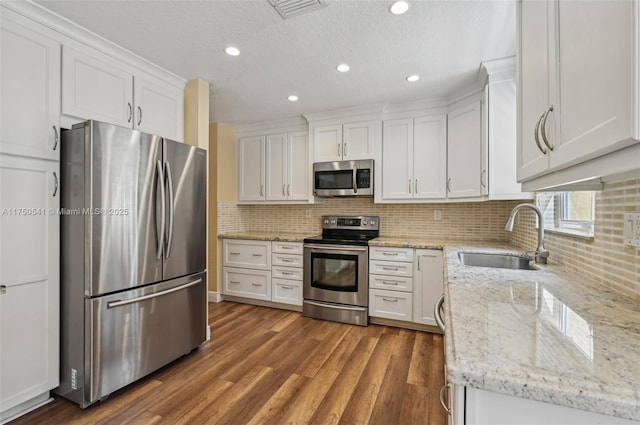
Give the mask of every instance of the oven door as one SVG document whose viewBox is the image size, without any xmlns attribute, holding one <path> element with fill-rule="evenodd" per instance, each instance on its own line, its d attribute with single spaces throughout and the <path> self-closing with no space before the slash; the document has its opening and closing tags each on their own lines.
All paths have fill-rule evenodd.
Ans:
<svg viewBox="0 0 640 425">
<path fill-rule="evenodd" d="M 328 244 L 324 245 L 304 244 L 304 272 L 303 293 L 304 299 L 349 305 L 368 306 L 368 246 L 332 245 Z"/>
</svg>

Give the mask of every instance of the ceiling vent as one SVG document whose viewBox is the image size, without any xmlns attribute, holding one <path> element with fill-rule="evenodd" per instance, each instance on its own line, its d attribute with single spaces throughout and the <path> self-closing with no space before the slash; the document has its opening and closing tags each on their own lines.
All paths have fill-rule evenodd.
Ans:
<svg viewBox="0 0 640 425">
<path fill-rule="evenodd" d="M 325 0 L 267 0 L 270 5 L 278 12 L 283 19 L 286 19 L 326 7 L 326 3 Z"/>
</svg>

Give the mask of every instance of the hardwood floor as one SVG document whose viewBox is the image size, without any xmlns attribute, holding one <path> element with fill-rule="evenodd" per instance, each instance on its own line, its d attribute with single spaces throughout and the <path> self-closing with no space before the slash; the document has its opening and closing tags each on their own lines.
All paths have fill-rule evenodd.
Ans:
<svg viewBox="0 0 640 425">
<path fill-rule="evenodd" d="M 446 415 L 439 401 L 439 390 L 444 383 L 443 364 L 443 341 L 440 335 L 376 325 L 361 327 L 305 318 L 299 313 L 227 302 L 209 304 L 209 320 L 212 331 L 211 339 L 197 350 L 122 390 L 113 394 L 106 400 L 84 410 L 65 400 L 59 399 L 14 421 L 11 425 L 28 424 L 233 424 L 323 424 L 355 425 L 360 424 L 408 425 L 413 424 L 446 425 Z"/>
</svg>

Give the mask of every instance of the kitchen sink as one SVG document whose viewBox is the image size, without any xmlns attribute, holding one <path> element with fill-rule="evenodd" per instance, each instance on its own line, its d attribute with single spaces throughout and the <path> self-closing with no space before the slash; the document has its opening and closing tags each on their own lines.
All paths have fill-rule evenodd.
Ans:
<svg viewBox="0 0 640 425">
<path fill-rule="evenodd" d="M 484 253 L 459 251 L 458 254 L 461 264 L 469 266 L 524 270 L 537 270 L 530 263 L 533 259 L 530 257 L 519 256 L 512 254 Z"/>
</svg>

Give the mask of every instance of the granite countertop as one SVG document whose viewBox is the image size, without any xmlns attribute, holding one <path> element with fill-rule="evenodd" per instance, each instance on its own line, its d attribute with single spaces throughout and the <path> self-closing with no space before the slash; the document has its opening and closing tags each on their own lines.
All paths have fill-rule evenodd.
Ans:
<svg viewBox="0 0 640 425">
<path fill-rule="evenodd" d="M 421 249 L 437 249 L 442 250 L 447 246 L 456 246 L 463 245 L 467 247 L 473 247 L 482 248 L 486 247 L 497 248 L 509 247 L 503 242 L 487 242 L 485 241 L 472 243 L 456 240 L 431 239 L 422 237 L 398 237 L 382 236 L 369 241 L 369 246 L 386 247 L 414 248 Z"/>
<path fill-rule="evenodd" d="M 293 242 L 303 242 L 304 238 L 314 236 L 307 233 L 302 234 L 300 233 L 267 232 L 240 232 L 236 233 L 222 234 L 218 235 L 218 239 L 242 239 L 253 240 L 270 241 Z"/>
<path fill-rule="evenodd" d="M 460 265 L 457 254 L 458 250 L 521 253 L 521 250 L 493 248 L 471 249 L 467 245 L 455 246 L 447 245 L 445 249 L 445 286 L 444 321 L 446 325 L 446 357 L 449 382 L 456 384 L 640 421 L 640 306 L 633 299 L 552 266 L 542 266 L 536 271 L 495 269 Z"/>
</svg>

